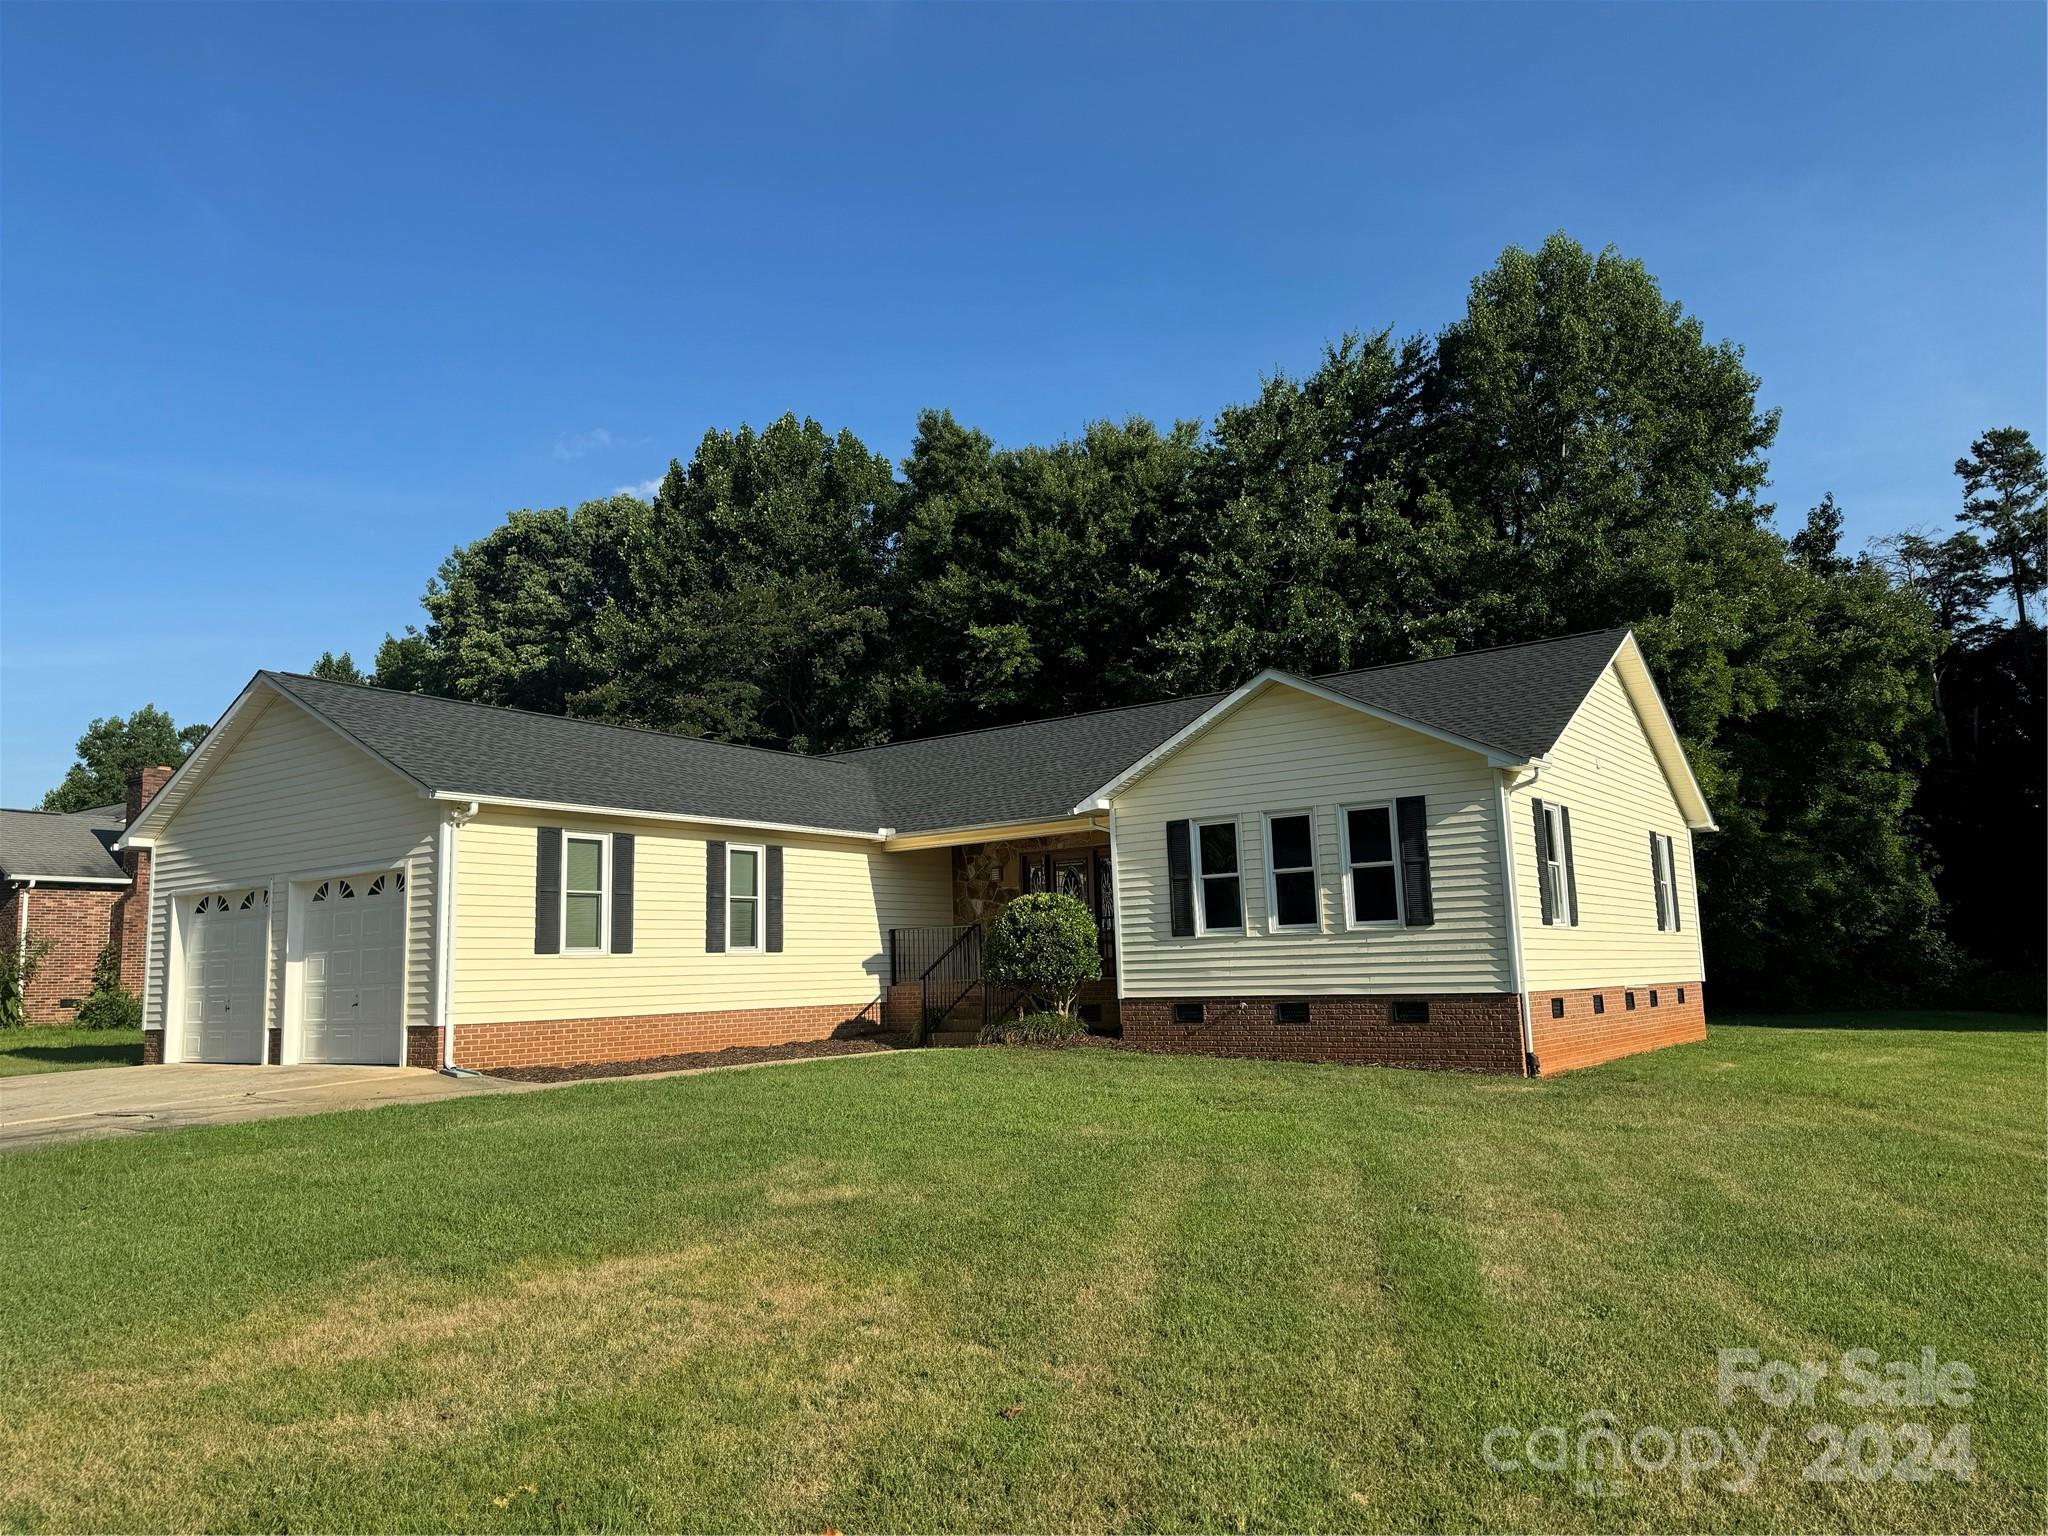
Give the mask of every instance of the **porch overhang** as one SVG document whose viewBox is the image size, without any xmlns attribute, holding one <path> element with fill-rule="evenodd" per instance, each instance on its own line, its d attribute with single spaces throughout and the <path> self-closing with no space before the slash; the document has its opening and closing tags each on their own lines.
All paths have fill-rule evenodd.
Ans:
<svg viewBox="0 0 2048 1536">
<path fill-rule="evenodd" d="M 1092 811 L 1055 819 L 990 823 L 890 835 L 883 843 L 884 851 L 909 851 L 1069 833 L 1108 830 L 1107 812 Z"/>
</svg>

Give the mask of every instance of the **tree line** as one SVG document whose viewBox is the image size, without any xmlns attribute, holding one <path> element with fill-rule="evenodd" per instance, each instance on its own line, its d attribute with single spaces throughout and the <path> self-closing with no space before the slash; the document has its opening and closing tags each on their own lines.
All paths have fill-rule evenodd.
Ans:
<svg viewBox="0 0 2048 1536">
<path fill-rule="evenodd" d="M 423 595 L 426 624 L 386 638 L 374 662 L 380 685 L 812 752 L 1231 687 L 1267 664 L 1311 674 L 1612 626 L 1633 626 L 1654 668 L 1721 829 L 1698 840 L 1708 966 L 1722 997 L 1819 1001 L 1951 992 L 1987 970 L 2041 974 L 2040 634 L 2029 613 L 2044 570 L 2042 456 L 2017 429 L 1987 432 L 1956 467 L 1965 491 L 1954 531 L 1904 533 L 1861 555 L 1841 550 L 1841 511 L 1828 496 L 1790 539 L 1774 531 L 1765 457 L 1779 429 L 1736 345 L 1712 341 L 1638 262 L 1555 236 L 1535 251 L 1511 249 L 1473 282 L 1464 313 L 1433 336 L 1345 335 L 1303 377 L 1277 376 L 1209 422 L 1099 421 L 1071 441 L 1003 448 L 943 410 L 924 412 L 902 465 L 808 418 L 709 432 L 646 501 L 623 494 L 568 508 L 522 510 L 445 560 Z M 2032 849 L 2019 872 L 1988 870 L 1994 848 Z M 361 679 L 347 654 L 322 658 L 325 675 Z"/>
</svg>

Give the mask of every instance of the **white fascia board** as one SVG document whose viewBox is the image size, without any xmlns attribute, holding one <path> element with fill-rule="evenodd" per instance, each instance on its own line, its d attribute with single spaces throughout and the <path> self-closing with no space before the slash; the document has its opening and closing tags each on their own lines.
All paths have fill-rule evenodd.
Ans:
<svg viewBox="0 0 2048 1536">
<path fill-rule="evenodd" d="M 1073 815 L 1108 809 L 1109 799 L 1268 686 L 1284 686 L 1365 716 L 1480 755 L 1493 767 L 1521 767 L 1521 760 L 1496 748 L 1358 701 L 1304 678 L 1269 667 L 1250 680 L 1076 804 Z"/>
<path fill-rule="evenodd" d="M 35 884 L 38 889 L 48 885 L 97 885 L 124 886 L 132 883 L 128 876 L 112 876 L 90 877 L 62 874 L 24 872 L 7 876 L 8 883 L 18 884 Z"/>
<path fill-rule="evenodd" d="M 251 679 L 209 729 L 206 735 L 136 817 L 114 841 L 113 848 L 118 852 L 133 846 L 153 846 L 153 839 L 139 835 L 142 828 L 163 819 L 174 788 L 181 788 L 189 776 L 195 780 L 204 776 L 206 766 L 219 753 L 208 748 L 217 748 L 225 730 L 237 717 L 263 680 L 260 673 Z"/>
<path fill-rule="evenodd" d="M 1631 657 L 1640 673 L 1641 683 L 1632 682 L 1629 671 L 1616 668 L 1625 688 L 1641 712 L 1641 694 L 1646 693 L 1656 707 L 1655 722 L 1661 729 L 1667 751 L 1656 753 L 1668 779 L 1673 779 L 1667 757 L 1675 757 L 1682 774 L 1682 783 L 1674 778 L 1673 786 L 1690 830 L 1718 831 L 1702 791 L 1692 771 L 1682 741 L 1632 630 L 1625 634 L 1608 665 L 1614 665 L 1625 653 Z"/>
<path fill-rule="evenodd" d="M 580 802 L 558 802 L 508 797 L 475 792 L 438 790 L 426 792 L 431 800 L 470 803 L 497 808 L 633 820 L 694 824 L 750 830 L 810 835 L 881 843 L 890 835 L 885 829 L 858 831 L 841 828 L 742 819 L 700 814 L 669 813 Z"/>
</svg>

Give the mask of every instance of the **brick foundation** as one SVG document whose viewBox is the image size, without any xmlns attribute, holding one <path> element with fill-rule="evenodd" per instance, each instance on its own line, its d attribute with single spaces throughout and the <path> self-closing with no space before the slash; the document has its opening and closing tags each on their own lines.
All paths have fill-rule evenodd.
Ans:
<svg viewBox="0 0 2048 1536">
<path fill-rule="evenodd" d="M 875 1012 L 869 999 L 846 1004 L 463 1025 L 454 1033 L 457 1064 L 475 1069 L 519 1065 L 562 1065 L 639 1059 L 740 1046 L 783 1044 L 864 1032 L 873 1027 Z"/>
<path fill-rule="evenodd" d="M 1395 1023 L 1392 998 L 1351 996 L 1282 999 L 1271 996 L 1190 999 L 1123 999 L 1122 1012 L 1124 1042 L 1148 1051 L 1283 1060 L 1348 1063 L 1522 1075 L 1523 1055 L 1517 1000 L 1512 994 L 1462 994 L 1400 1000 L 1428 1003 L 1427 1023 Z M 1307 1003 L 1308 1023 L 1279 1022 L 1278 1003 Z M 1174 1021 L 1176 1003 L 1202 1003 L 1206 1017 L 1199 1023 Z"/>
<path fill-rule="evenodd" d="M 1547 1076 L 1670 1045 L 1703 1041 L 1707 1037 L 1702 985 L 1697 981 L 1638 986 L 1537 992 L 1531 993 L 1533 1043 L 1540 1074 Z M 1552 999 L 1563 999 L 1563 1018 L 1552 1018 Z M 1604 1012 L 1594 1013 L 1594 998 L 1604 999 Z M 1629 993 L 1634 995 L 1635 1009 L 1626 1007 Z"/>
<path fill-rule="evenodd" d="M 442 1065 L 443 1051 L 441 1029 L 433 1026 L 407 1026 L 405 1064 L 410 1067 L 423 1068 L 438 1068 Z"/>
<path fill-rule="evenodd" d="M 917 1027 L 922 1001 L 921 984 L 915 981 L 897 983 L 889 988 L 882 1008 L 886 1028 L 898 1033 L 910 1033 Z M 1121 1009 L 1113 980 L 1082 983 L 1077 993 L 1076 1008 L 1092 1006 L 1100 1009 L 1100 1021 L 1091 1021 L 1090 1027 L 1113 1030 L 1119 1023 Z M 943 1027 L 949 1029 L 980 1028 L 981 988 L 975 983 L 950 1012 Z M 1006 1000 L 1006 994 L 997 994 L 999 1003 Z"/>
<path fill-rule="evenodd" d="M 23 901 L 27 902 L 28 940 L 47 940 L 50 946 L 23 992 L 24 1011 L 30 1023 L 62 1023 L 74 1018 L 77 1005 L 91 993 L 99 954 L 117 934 L 116 915 L 126 887 L 38 885 L 31 889 L 10 888 L 0 906 L 0 939 L 12 946 L 20 943 Z"/>
<path fill-rule="evenodd" d="M 162 1064 L 165 1059 L 165 1033 L 160 1029 L 145 1031 L 142 1037 L 142 1062 L 146 1065 Z"/>
</svg>

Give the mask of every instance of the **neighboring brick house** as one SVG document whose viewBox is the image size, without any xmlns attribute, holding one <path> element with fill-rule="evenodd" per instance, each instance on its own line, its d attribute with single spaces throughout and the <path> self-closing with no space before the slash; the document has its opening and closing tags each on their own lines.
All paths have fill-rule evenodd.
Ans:
<svg viewBox="0 0 2048 1536">
<path fill-rule="evenodd" d="M 819 1037 L 878 1018 L 969 1039 L 983 1009 L 1009 1006 L 981 988 L 982 926 L 1020 892 L 1069 893 L 1096 917 L 1105 975 L 1080 1001 L 1140 1049 L 1530 1074 L 1554 1072 L 1705 1035 L 1692 840 L 1714 824 L 1634 636 L 1609 631 L 1309 679 L 1269 669 L 1232 691 L 813 757 L 261 671 L 116 846 L 151 859 L 144 1059 L 470 1065 L 613 1060 Z"/>
<path fill-rule="evenodd" d="M 99 956 L 108 943 L 116 946 L 124 986 L 139 993 L 144 983 L 150 853 L 140 848 L 114 853 L 114 842 L 147 801 L 174 773 L 169 767 L 149 767 L 130 779 L 127 801 L 70 813 L 0 809 L 0 941 L 12 945 L 20 956 L 39 941 L 48 944 L 35 974 L 24 987 L 24 1013 L 31 1023 L 60 1023 L 69 1020 L 92 987 Z"/>
</svg>

